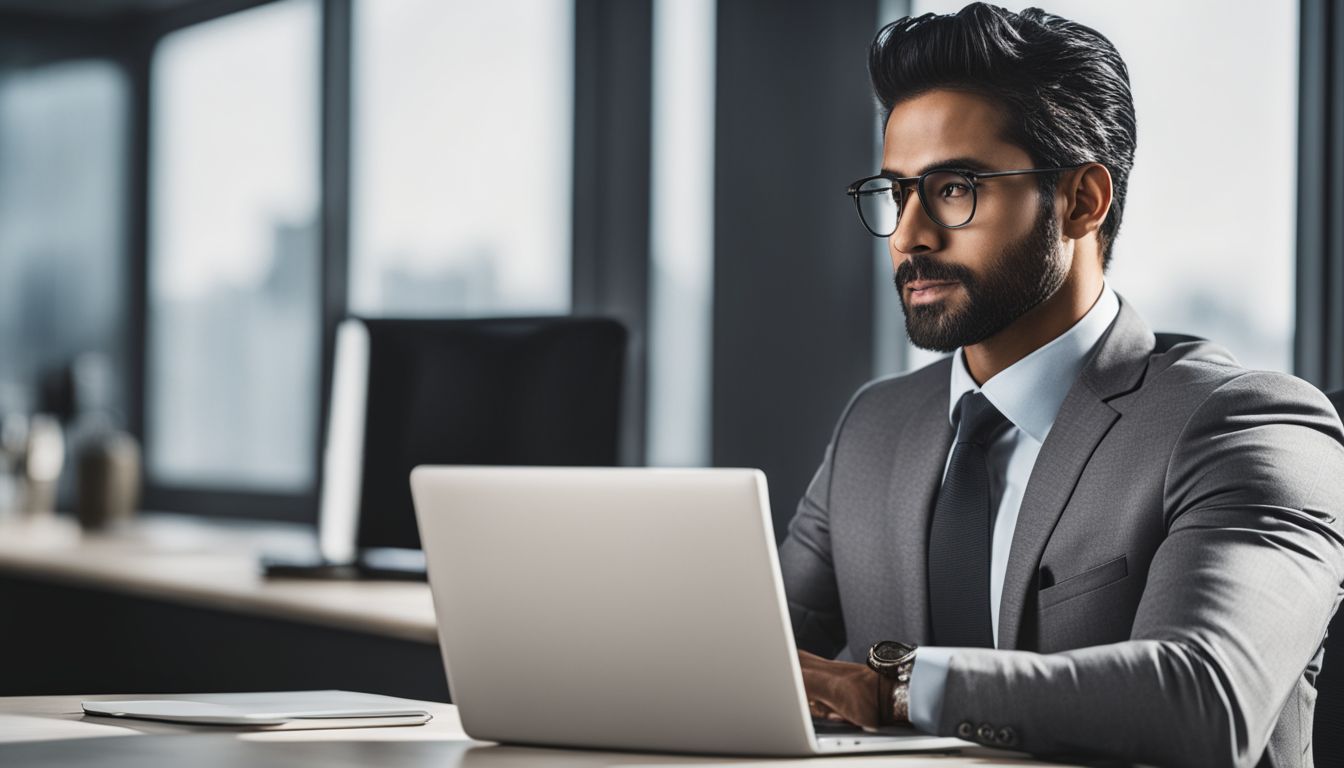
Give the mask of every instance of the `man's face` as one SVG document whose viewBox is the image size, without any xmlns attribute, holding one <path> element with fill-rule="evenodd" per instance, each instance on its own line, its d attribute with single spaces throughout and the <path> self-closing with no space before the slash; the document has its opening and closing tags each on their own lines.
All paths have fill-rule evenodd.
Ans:
<svg viewBox="0 0 1344 768">
<path fill-rule="evenodd" d="M 942 352 L 976 344 L 997 334 L 1060 289 L 1069 271 L 1069 257 L 1061 246 L 1060 223 L 1054 200 L 1042 200 L 1035 175 L 991 178 L 976 184 L 977 205 L 972 221 L 962 229 L 947 229 L 933 222 L 923 209 L 914 186 L 908 187 L 899 226 L 888 240 L 896 284 L 906 318 L 907 334 L 916 346 Z M 906 178 L 939 167 L 987 171 L 1016 170 L 1034 167 L 1026 151 L 1002 139 L 1002 116 L 992 103 L 980 96 L 939 89 L 902 102 L 893 109 L 884 137 L 883 169 Z"/>
</svg>

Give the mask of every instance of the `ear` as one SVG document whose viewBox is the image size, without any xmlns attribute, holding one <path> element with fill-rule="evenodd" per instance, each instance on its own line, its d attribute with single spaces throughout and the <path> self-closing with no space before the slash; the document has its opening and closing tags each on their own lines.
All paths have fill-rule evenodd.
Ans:
<svg viewBox="0 0 1344 768">
<path fill-rule="evenodd" d="M 1108 169 L 1100 163 L 1091 163 L 1061 175 L 1058 192 L 1062 194 L 1064 207 L 1061 218 L 1062 234 L 1067 237 L 1079 240 L 1098 231 L 1109 211 L 1113 195 L 1113 182 Z"/>
</svg>

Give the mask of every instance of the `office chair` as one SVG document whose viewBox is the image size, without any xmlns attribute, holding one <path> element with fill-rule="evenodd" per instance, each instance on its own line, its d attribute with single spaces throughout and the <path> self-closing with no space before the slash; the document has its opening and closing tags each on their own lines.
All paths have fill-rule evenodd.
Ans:
<svg viewBox="0 0 1344 768">
<path fill-rule="evenodd" d="M 622 385 L 627 333 L 615 319 L 564 317 L 466 319 L 349 319 L 338 328 L 333 392 L 324 461 L 319 532 L 325 564 L 353 563 L 363 576 L 395 577 L 399 566 L 378 566 L 373 561 L 396 562 L 399 550 L 419 550 L 420 546 L 409 482 L 410 469 L 422 464 L 457 465 L 607 466 L 618 464 Z M 401 558 L 408 577 L 423 576 L 423 560 Z M 279 576 L 282 563 L 271 568 Z"/>
<path fill-rule="evenodd" d="M 1324 658 L 1315 682 L 1318 695 L 1315 710 L 1313 728 L 1313 750 L 1316 766 L 1344 766 L 1344 619 L 1340 619 L 1344 611 L 1337 611 L 1329 623 L 1324 648 Z M 1328 398 L 1340 414 L 1344 416 L 1344 389 L 1327 394 Z M 1344 482 L 1344 478 L 1336 478 L 1335 482 Z"/>
</svg>

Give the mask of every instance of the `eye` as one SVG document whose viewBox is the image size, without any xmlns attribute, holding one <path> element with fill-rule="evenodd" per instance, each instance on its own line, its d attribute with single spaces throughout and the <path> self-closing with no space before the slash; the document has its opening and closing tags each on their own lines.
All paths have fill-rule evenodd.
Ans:
<svg viewBox="0 0 1344 768">
<path fill-rule="evenodd" d="M 941 185 L 938 190 L 939 197 L 945 199 L 954 199 L 964 197 L 970 194 L 971 190 L 970 186 L 964 182 L 956 181 L 946 183 Z"/>
</svg>

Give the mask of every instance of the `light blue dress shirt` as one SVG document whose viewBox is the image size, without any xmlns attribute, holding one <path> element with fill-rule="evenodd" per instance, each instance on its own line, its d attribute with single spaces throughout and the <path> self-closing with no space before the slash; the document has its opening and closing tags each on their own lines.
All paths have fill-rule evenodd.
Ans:
<svg viewBox="0 0 1344 768">
<path fill-rule="evenodd" d="M 954 353 L 949 398 L 949 419 L 956 428 L 956 408 L 964 393 L 979 390 L 1012 424 L 990 447 L 987 456 L 990 478 L 990 503 L 995 512 L 991 545 L 990 598 L 992 626 L 996 646 L 998 641 L 999 613 L 1004 577 L 1023 494 L 1038 454 L 1066 396 L 1094 347 L 1119 313 L 1119 299 L 1106 284 L 1092 308 L 1070 329 L 977 387 L 966 367 L 962 349 Z M 956 648 L 920 647 L 910 682 L 910 718 L 914 727 L 934 734 L 939 719 L 950 659 L 955 655 Z"/>
</svg>

